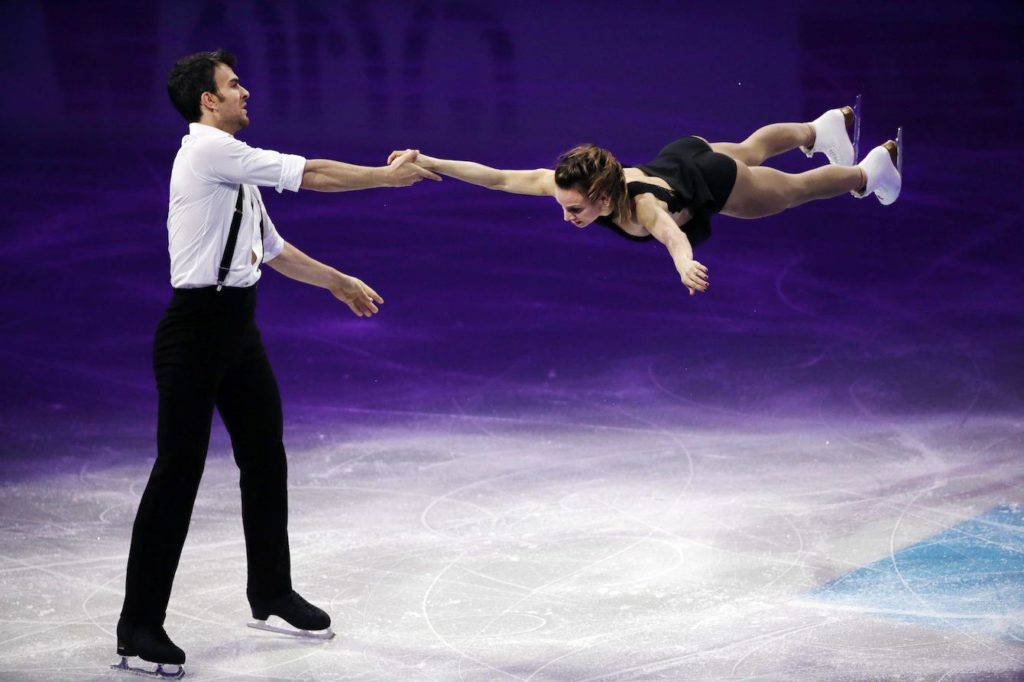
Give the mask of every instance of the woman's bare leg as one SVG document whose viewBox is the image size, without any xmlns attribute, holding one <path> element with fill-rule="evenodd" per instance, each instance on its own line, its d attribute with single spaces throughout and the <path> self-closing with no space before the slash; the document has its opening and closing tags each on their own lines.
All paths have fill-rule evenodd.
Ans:
<svg viewBox="0 0 1024 682">
<path fill-rule="evenodd" d="M 766 167 L 749 167 L 741 161 L 737 161 L 737 177 L 732 191 L 722 211 L 726 215 L 739 218 L 759 218 L 775 214 L 810 201 L 829 198 L 864 188 L 865 179 L 860 167 L 829 165 L 799 174 L 790 174 Z"/>
<path fill-rule="evenodd" d="M 741 143 L 717 142 L 710 145 L 713 151 L 724 154 L 749 166 L 760 166 L 766 159 L 803 146 L 809 147 L 813 146 L 815 138 L 814 128 L 807 123 L 775 123 L 758 129 Z"/>
</svg>

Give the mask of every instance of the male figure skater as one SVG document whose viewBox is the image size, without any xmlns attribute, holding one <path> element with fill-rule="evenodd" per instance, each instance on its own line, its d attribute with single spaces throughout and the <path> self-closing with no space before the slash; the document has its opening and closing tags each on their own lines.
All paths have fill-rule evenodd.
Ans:
<svg viewBox="0 0 1024 682">
<path fill-rule="evenodd" d="M 213 410 L 217 408 L 229 432 L 240 475 L 243 524 L 247 556 L 247 596 L 254 618 L 263 622 L 273 614 L 299 630 L 332 637 L 329 616 L 292 590 L 287 525 L 286 461 L 279 391 L 254 322 L 257 284 L 263 262 L 288 277 L 327 289 L 359 316 L 375 315 L 383 299 L 361 280 L 314 260 L 281 238 L 263 204 L 258 186 L 292 190 L 340 191 L 410 185 L 425 178 L 441 178 L 409 162 L 412 153 L 385 167 L 362 167 L 330 160 L 316 160 L 250 147 L 233 136 L 248 125 L 248 93 L 233 70 L 234 56 L 224 50 L 192 54 L 178 61 L 167 79 L 171 102 L 190 125 L 172 168 L 168 220 L 172 299 L 155 335 L 153 362 L 159 396 L 157 458 L 137 512 L 127 567 L 125 598 L 117 629 L 117 650 L 122 659 L 116 668 L 180 678 L 185 656 L 162 629 L 173 580 L 184 543 L 207 452 Z M 159 666 L 153 671 L 131 667 L 126 657 L 137 656 Z M 164 670 L 160 664 L 178 666 L 177 670 Z"/>
</svg>

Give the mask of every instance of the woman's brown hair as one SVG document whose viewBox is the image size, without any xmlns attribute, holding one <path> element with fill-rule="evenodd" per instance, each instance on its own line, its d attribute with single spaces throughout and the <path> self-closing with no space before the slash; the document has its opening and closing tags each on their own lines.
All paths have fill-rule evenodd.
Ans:
<svg viewBox="0 0 1024 682">
<path fill-rule="evenodd" d="M 613 210 L 612 218 L 631 222 L 634 218 L 633 203 L 627 194 L 622 164 L 607 150 L 591 144 L 581 144 L 559 156 L 554 175 L 556 185 L 563 189 L 574 189 L 581 192 L 591 201 L 597 201 L 603 195 L 608 195 Z"/>
</svg>

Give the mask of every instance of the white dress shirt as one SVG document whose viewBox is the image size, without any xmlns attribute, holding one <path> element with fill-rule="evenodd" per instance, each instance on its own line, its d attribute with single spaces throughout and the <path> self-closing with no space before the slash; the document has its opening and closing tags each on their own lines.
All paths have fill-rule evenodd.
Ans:
<svg viewBox="0 0 1024 682">
<path fill-rule="evenodd" d="M 169 211 L 167 222 L 172 286 L 176 288 L 195 288 L 215 285 L 236 204 L 239 184 L 244 184 L 243 214 L 229 273 L 224 282 L 225 286 L 246 287 L 255 284 L 261 276 L 259 264 L 274 258 L 283 250 L 284 243 L 264 207 L 258 186 L 274 187 L 278 192 L 285 190 L 296 191 L 300 188 L 306 158 L 251 147 L 225 132 L 205 124 L 189 123 L 190 134 L 183 137 L 171 174 Z M 263 221 L 263 240 L 259 239 L 261 217 Z"/>
</svg>

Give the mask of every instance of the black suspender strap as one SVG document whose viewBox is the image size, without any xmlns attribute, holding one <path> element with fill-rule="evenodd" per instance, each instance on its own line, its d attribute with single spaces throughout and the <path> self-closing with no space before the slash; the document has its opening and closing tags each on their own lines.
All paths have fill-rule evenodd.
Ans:
<svg viewBox="0 0 1024 682">
<path fill-rule="evenodd" d="M 238 236 L 243 210 L 243 202 L 244 198 L 243 185 L 240 184 L 229 233 L 218 273 L 217 286 L 216 290 L 220 292 L 229 272 Z"/>
<path fill-rule="evenodd" d="M 260 229 L 261 245 L 261 252 L 260 267 L 263 264 L 265 256 L 264 226 L 262 212 L 262 205 L 261 207 Z"/>
</svg>

